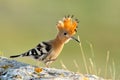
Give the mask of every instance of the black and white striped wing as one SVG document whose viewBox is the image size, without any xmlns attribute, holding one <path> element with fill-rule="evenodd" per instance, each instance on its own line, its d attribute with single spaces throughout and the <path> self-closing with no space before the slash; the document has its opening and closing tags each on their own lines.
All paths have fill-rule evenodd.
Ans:
<svg viewBox="0 0 120 80">
<path fill-rule="evenodd" d="M 22 56 L 20 57 L 29 56 L 30 56 L 36 59 L 43 61 L 50 53 L 52 49 L 52 46 L 47 42 L 41 42 L 41 43 L 36 46 L 36 47 L 32 49 L 27 52 L 20 55 L 10 56 L 10 58 L 18 57 Z"/>
</svg>

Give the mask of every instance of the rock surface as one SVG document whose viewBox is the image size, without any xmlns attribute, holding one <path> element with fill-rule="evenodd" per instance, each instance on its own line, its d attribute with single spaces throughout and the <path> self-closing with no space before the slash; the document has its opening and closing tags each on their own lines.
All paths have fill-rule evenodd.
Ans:
<svg viewBox="0 0 120 80">
<path fill-rule="evenodd" d="M 30 64 L 27 64 L 15 61 L 16 60 L 10 60 L 4 57 L 0 57 L 0 80 L 105 80 L 101 78 L 94 75 L 85 75 L 79 74 L 69 71 L 61 69 L 49 68 L 41 68 L 29 65 Z"/>
</svg>

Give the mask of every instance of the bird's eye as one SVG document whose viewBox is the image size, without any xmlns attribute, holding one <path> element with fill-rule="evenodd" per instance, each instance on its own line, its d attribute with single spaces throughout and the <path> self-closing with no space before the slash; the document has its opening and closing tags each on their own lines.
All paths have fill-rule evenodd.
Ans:
<svg viewBox="0 0 120 80">
<path fill-rule="evenodd" d="M 65 35 L 67 35 L 66 31 L 64 34 Z"/>
</svg>

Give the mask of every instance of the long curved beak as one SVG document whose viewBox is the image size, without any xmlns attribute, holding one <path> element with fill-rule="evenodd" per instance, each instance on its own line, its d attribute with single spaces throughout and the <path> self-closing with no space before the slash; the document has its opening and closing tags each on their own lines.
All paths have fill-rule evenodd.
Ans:
<svg viewBox="0 0 120 80">
<path fill-rule="evenodd" d="M 79 43 L 80 43 L 80 41 L 74 37 L 72 36 L 71 38 Z"/>
</svg>

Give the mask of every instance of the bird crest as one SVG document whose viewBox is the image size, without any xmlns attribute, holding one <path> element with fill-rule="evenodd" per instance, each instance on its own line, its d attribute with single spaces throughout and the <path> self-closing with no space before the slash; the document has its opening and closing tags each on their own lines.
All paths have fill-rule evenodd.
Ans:
<svg viewBox="0 0 120 80">
<path fill-rule="evenodd" d="M 77 27 L 79 22 L 78 19 L 75 19 L 74 21 L 73 16 L 66 16 L 68 17 L 64 17 L 63 20 L 58 22 L 57 27 L 59 31 L 67 31 L 68 34 L 72 36 L 73 35 L 77 32 Z"/>
</svg>

